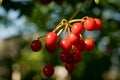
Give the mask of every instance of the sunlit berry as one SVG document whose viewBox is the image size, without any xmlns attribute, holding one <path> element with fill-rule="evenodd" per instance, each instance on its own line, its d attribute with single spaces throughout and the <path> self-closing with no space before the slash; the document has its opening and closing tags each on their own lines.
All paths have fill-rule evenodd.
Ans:
<svg viewBox="0 0 120 80">
<path fill-rule="evenodd" d="M 96 18 L 94 18 L 96 25 L 94 30 L 100 30 L 102 27 L 102 21 L 100 19 Z"/>
<path fill-rule="evenodd" d="M 83 23 L 74 23 L 71 27 L 71 32 L 72 32 L 77 35 L 81 34 L 83 32 L 84 28 L 82 24 Z"/>
<path fill-rule="evenodd" d="M 46 44 L 49 45 L 56 45 L 57 41 L 58 41 L 58 37 L 56 33 L 52 32 L 49 32 L 46 36 Z"/>
<path fill-rule="evenodd" d="M 83 41 L 85 41 L 85 50 L 89 51 L 93 49 L 95 45 L 95 44 L 93 40 L 94 39 L 88 38 L 87 38 Z"/>
<path fill-rule="evenodd" d="M 84 28 L 89 31 L 91 31 L 95 29 L 96 23 L 94 19 L 90 17 L 88 18 L 84 21 Z"/>
<path fill-rule="evenodd" d="M 67 51 L 71 49 L 72 47 L 72 45 L 69 39 L 65 38 L 60 41 L 60 46 L 62 50 Z"/>
<path fill-rule="evenodd" d="M 74 43 L 78 40 L 79 36 L 78 36 L 71 32 L 71 33 L 68 34 L 68 38 L 71 43 Z"/>
</svg>

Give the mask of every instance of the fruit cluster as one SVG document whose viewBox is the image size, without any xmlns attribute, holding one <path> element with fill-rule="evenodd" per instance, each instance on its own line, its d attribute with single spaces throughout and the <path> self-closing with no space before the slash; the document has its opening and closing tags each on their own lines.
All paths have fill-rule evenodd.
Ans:
<svg viewBox="0 0 120 80">
<path fill-rule="evenodd" d="M 57 25 L 53 31 L 46 34 L 45 39 L 46 42 L 45 49 L 51 54 L 55 51 L 57 43 L 58 43 L 58 39 L 60 34 L 62 33 L 63 35 L 62 39 L 60 39 L 60 43 L 59 43 L 61 50 L 61 52 L 59 56 L 59 60 L 64 63 L 65 67 L 68 72 L 73 72 L 75 69 L 75 65 L 82 60 L 82 52 L 86 50 L 86 51 L 90 51 L 94 48 L 95 44 L 93 40 L 94 39 L 89 38 L 85 38 L 85 40 L 82 36 L 82 34 L 84 30 L 92 31 L 96 30 L 100 30 L 102 26 L 102 24 L 101 20 L 97 18 L 94 18 L 86 16 L 80 19 L 75 19 L 67 21 L 68 20 L 64 19 Z M 42 44 L 40 40 L 41 37 L 40 36 L 37 40 L 33 40 L 31 44 L 31 49 L 35 52 L 39 51 L 42 47 Z M 54 67 L 50 64 L 48 64 L 44 67 L 43 72 L 46 77 L 48 77 L 52 76 L 54 72 Z"/>
<path fill-rule="evenodd" d="M 58 4 L 62 2 L 63 0 L 38 0 L 38 2 L 44 4 L 48 4 L 52 2 L 53 1 L 56 3 L 58 3 Z"/>
</svg>

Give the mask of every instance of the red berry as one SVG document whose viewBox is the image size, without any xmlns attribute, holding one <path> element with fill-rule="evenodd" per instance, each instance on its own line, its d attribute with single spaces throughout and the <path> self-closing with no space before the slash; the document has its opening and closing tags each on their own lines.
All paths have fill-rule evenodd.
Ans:
<svg viewBox="0 0 120 80">
<path fill-rule="evenodd" d="M 80 40 L 79 40 L 75 43 L 73 44 L 74 48 L 74 51 L 78 51 L 81 52 L 85 50 L 85 43 L 83 39 L 82 39 Z"/>
<path fill-rule="evenodd" d="M 70 64 L 75 62 L 74 59 L 74 57 L 72 53 L 71 52 L 68 58 L 68 60 L 69 61 L 65 62 Z"/>
<path fill-rule="evenodd" d="M 72 45 L 69 39 L 65 38 L 60 41 L 60 46 L 62 49 L 62 50 L 66 51 L 71 49 L 72 47 Z"/>
<path fill-rule="evenodd" d="M 56 47 L 56 45 L 47 45 L 46 43 L 45 47 L 46 49 L 49 53 L 53 53 L 55 51 Z"/>
<path fill-rule="evenodd" d="M 58 41 L 58 37 L 56 33 L 52 32 L 49 32 L 46 36 L 46 44 L 49 45 L 56 45 L 57 41 Z"/>
<path fill-rule="evenodd" d="M 54 73 L 54 67 L 50 65 L 46 65 L 43 69 L 43 72 L 46 77 L 49 77 L 53 75 Z"/>
<path fill-rule="evenodd" d="M 75 69 L 75 64 L 73 63 L 69 64 L 67 63 L 66 62 L 65 67 L 68 72 L 73 72 Z"/>
<path fill-rule="evenodd" d="M 78 35 L 82 33 L 84 29 L 83 25 L 81 24 L 83 23 L 74 23 L 71 28 L 71 30 L 74 34 Z"/>
<path fill-rule="evenodd" d="M 100 19 L 94 18 L 94 19 L 96 23 L 95 30 L 100 30 L 102 27 L 102 21 Z"/>
<path fill-rule="evenodd" d="M 53 1 L 51 0 L 38 0 L 39 3 L 48 4 Z"/>
<path fill-rule="evenodd" d="M 76 51 L 72 53 L 74 57 L 74 62 L 77 63 L 81 61 L 82 59 L 82 53 L 78 51 Z"/>
<path fill-rule="evenodd" d="M 91 38 L 87 38 L 83 41 L 85 41 L 85 48 L 88 52 L 89 51 L 93 49 L 95 45 L 93 40 Z"/>
<path fill-rule="evenodd" d="M 94 19 L 90 17 L 88 18 L 84 21 L 84 27 L 86 30 L 91 31 L 95 29 L 96 24 Z"/>
<path fill-rule="evenodd" d="M 42 44 L 41 41 L 37 40 L 33 40 L 31 44 L 31 47 L 32 51 L 36 52 L 40 50 L 42 48 Z"/>
<path fill-rule="evenodd" d="M 60 56 L 60 60 L 63 62 L 67 62 L 65 63 L 69 62 L 69 59 L 70 53 L 66 51 L 62 51 L 64 52 L 61 52 L 59 58 Z"/>
<path fill-rule="evenodd" d="M 71 43 L 75 43 L 78 39 L 79 37 L 73 33 L 71 33 L 73 32 L 69 33 L 68 38 Z"/>
</svg>

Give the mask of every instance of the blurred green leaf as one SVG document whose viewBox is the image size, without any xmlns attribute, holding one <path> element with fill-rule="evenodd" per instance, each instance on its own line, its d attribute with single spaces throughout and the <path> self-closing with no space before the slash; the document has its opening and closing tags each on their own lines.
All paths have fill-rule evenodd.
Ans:
<svg viewBox="0 0 120 80">
<path fill-rule="evenodd" d="M 94 0 L 96 4 L 99 4 L 99 0 Z"/>
</svg>

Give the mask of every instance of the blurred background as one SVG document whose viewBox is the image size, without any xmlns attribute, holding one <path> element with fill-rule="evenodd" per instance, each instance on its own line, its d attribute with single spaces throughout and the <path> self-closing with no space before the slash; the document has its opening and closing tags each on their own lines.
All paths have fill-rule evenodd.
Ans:
<svg viewBox="0 0 120 80">
<path fill-rule="evenodd" d="M 69 19 L 72 15 L 85 1 L 86 0 L 57 0 L 61 2 L 58 2 L 52 1 L 48 4 L 41 3 L 40 0 L 3 0 L 0 4 L 0 80 L 120 80 L 120 0 L 89 0 L 89 1 L 86 5 L 86 6 L 74 17 L 78 19 L 83 17 L 86 16 L 96 17 L 101 19 L 103 23 L 103 28 L 99 31 L 94 31 L 90 32 L 88 31 L 84 31 L 83 36 L 84 38 L 88 37 L 92 37 L 95 40 L 96 46 L 93 51 L 87 52 L 83 52 L 82 55 L 83 58 L 81 62 L 76 65 L 76 68 L 74 72 L 70 74 L 66 71 L 63 65 L 64 64 L 59 61 L 59 56 L 60 50 L 58 46 L 57 50 L 52 54 L 51 64 L 55 66 L 55 72 L 54 76 L 49 79 L 48 79 L 43 75 L 42 70 L 43 67 L 46 63 L 47 65 L 48 57 L 49 56 L 47 52 L 44 48 L 45 40 L 44 38 L 41 39 L 43 46 L 41 51 L 37 52 L 35 52 L 31 51 L 30 46 L 32 40 L 36 39 L 40 36 L 44 35 L 48 32 L 53 30 L 56 25 L 63 19 Z"/>
</svg>

